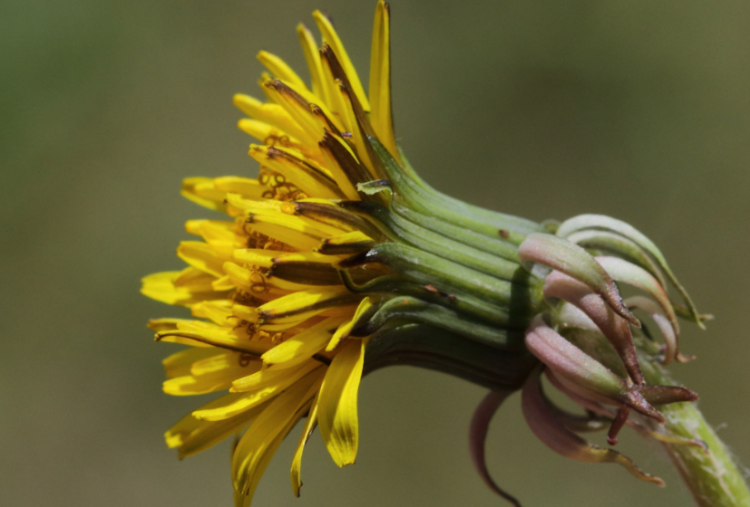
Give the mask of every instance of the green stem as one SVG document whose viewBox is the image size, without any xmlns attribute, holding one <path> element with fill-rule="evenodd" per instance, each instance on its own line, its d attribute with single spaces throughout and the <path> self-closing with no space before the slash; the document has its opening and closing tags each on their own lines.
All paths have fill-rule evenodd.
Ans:
<svg viewBox="0 0 750 507">
<path fill-rule="evenodd" d="M 451 297 L 446 293 L 440 291 L 432 290 L 426 286 L 411 282 L 397 275 L 386 275 L 376 278 L 361 285 L 357 285 L 347 271 L 343 270 L 338 272 L 345 286 L 353 293 L 367 295 L 376 295 L 384 297 L 392 297 L 399 294 L 415 297 L 432 303 L 451 308 L 492 325 L 522 330 L 527 326 L 528 320 L 511 325 L 510 313 L 507 307 L 492 304 L 483 299 L 469 296 Z"/>
<path fill-rule="evenodd" d="M 454 225 L 467 228 L 473 231 L 492 238 L 502 237 L 512 244 L 519 245 L 528 234 L 535 232 L 540 232 L 540 225 L 528 220 L 513 216 L 487 212 L 479 213 L 477 208 L 430 190 L 418 183 L 403 170 L 384 147 L 375 139 L 369 139 L 374 150 L 398 196 L 404 199 L 408 206 L 420 212 L 443 220 Z"/>
<path fill-rule="evenodd" d="M 363 253 L 355 255 L 340 262 L 339 266 L 345 269 L 375 262 L 384 264 L 400 275 L 419 284 L 429 284 L 454 296 L 467 295 L 482 299 L 494 304 L 507 307 L 511 310 L 511 314 L 528 322 L 531 316 L 538 313 L 544 303 L 541 294 L 541 283 L 531 284 L 520 284 L 493 277 L 407 245 L 398 243 L 382 243 Z"/>
<path fill-rule="evenodd" d="M 383 329 L 372 336 L 367 346 L 363 375 L 384 367 L 409 365 L 442 372 L 494 390 L 519 389 L 530 372 L 539 362 L 527 351 L 516 351 L 506 350 L 469 340 L 445 330 L 422 324 L 408 324 L 389 329 Z"/>
<path fill-rule="evenodd" d="M 480 250 L 494 255 L 501 258 L 515 262 L 520 262 L 516 245 L 482 235 L 468 229 L 450 224 L 439 219 L 418 212 L 394 199 L 391 203 L 391 209 L 400 216 L 420 225 L 425 228 Z"/>
<path fill-rule="evenodd" d="M 524 337 L 522 332 L 484 324 L 453 310 L 408 296 L 398 296 L 388 300 L 377 310 L 361 328 L 352 329 L 352 336 L 366 337 L 371 335 L 381 328 L 386 325 L 403 325 L 411 323 L 417 323 L 426 325 L 467 338 L 489 346 L 507 350 L 524 351 Z"/>
<path fill-rule="evenodd" d="M 442 201 L 450 207 L 454 207 L 461 210 L 464 215 L 471 216 L 477 219 L 485 221 L 490 224 L 494 223 L 500 228 L 502 223 L 513 223 L 520 227 L 525 228 L 530 232 L 546 232 L 545 227 L 531 220 L 520 217 L 482 208 L 465 202 L 443 193 L 435 189 L 421 178 L 411 165 L 405 156 L 403 151 L 399 150 L 404 163 L 403 172 L 414 181 L 428 193 Z"/>
<path fill-rule="evenodd" d="M 515 262 L 507 260 L 452 239 L 425 228 L 393 212 L 387 208 L 376 203 L 366 202 L 359 202 L 350 204 L 351 208 L 375 219 L 383 234 L 393 241 L 403 241 L 415 247 L 461 265 L 500 279 L 508 281 L 514 281 L 522 284 L 532 278 L 528 272 L 522 268 L 519 261 Z"/>
<path fill-rule="evenodd" d="M 680 437 L 703 440 L 707 445 L 709 450 L 705 451 L 692 446 L 663 443 L 665 448 L 696 502 L 701 507 L 750 507 L 750 492 L 742 474 L 732 459 L 726 447 L 706 421 L 695 403 L 674 403 L 659 407 L 660 412 L 664 415 L 667 421 L 664 429 L 668 432 Z M 672 385 L 676 384 L 665 369 L 653 362 L 642 370 L 648 383 L 660 385 Z"/>
</svg>

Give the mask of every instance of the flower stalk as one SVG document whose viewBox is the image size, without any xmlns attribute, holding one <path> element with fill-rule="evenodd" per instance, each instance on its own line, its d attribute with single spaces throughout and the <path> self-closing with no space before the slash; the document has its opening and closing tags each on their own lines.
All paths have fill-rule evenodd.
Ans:
<svg viewBox="0 0 750 507">
<path fill-rule="evenodd" d="M 248 507 L 265 469 L 279 445 L 299 420 L 306 419 L 291 467 L 292 490 L 300 495 L 301 461 L 306 442 L 317 427 L 334 462 L 340 467 L 354 464 L 359 444 L 358 389 L 363 375 L 385 366 L 410 365 L 439 371 L 487 387 L 491 391 L 472 419 L 470 444 L 473 461 L 484 481 L 505 500 L 521 505 L 492 480 L 484 461 L 484 444 L 490 418 L 510 392 L 522 390 L 522 409 L 532 431 L 553 451 L 578 461 L 619 464 L 640 480 L 663 484 L 621 453 L 589 442 L 579 434 L 608 429 L 606 440 L 612 447 L 625 426 L 664 444 L 701 505 L 736 505 L 728 500 L 745 501 L 748 492 L 726 452 L 694 407 L 697 394 L 672 382 L 660 365 L 690 360 L 679 351 L 679 316 L 703 326 L 703 320 L 656 245 L 632 226 L 607 216 L 587 215 L 545 224 L 472 206 L 438 192 L 419 177 L 396 142 L 391 107 L 389 6 L 380 0 L 376 8 L 368 95 L 328 17 L 317 11 L 313 14 L 324 41 L 319 51 L 311 32 L 301 24 L 297 30 L 311 75 L 310 86 L 277 56 L 263 51 L 257 56 L 272 74 L 264 73 L 260 82 L 268 103 L 239 93 L 234 104 L 251 118 L 240 119 L 239 127 L 262 143 L 250 145 L 249 155 L 261 164 L 259 177 L 187 178 L 182 195 L 225 216 L 225 220 L 190 220 L 185 229 L 203 241 L 182 241 L 176 253 L 188 266 L 181 271 L 154 274 L 143 280 L 143 293 L 161 302 L 188 307 L 194 319 L 164 318 L 149 322 L 158 340 L 188 347 L 166 358 L 164 392 L 179 396 L 228 391 L 179 421 L 166 434 L 166 442 L 184 458 L 235 434 L 231 472 L 237 507 Z M 543 378 L 586 411 L 582 414 L 565 411 L 544 394 Z M 655 322 L 664 346 L 655 345 L 635 310 Z M 623 301 L 620 291 L 625 284 L 640 293 Z M 673 303 L 667 292 L 669 284 L 681 295 L 682 304 Z"/>
<path fill-rule="evenodd" d="M 699 507 L 750 507 L 750 492 L 743 473 L 720 438 L 709 424 L 696 404 L 692 403 L 675 403 L 663 406 L 660 410 L 666 421 L 662 431 L 682 438 L 699 440 L 705 443 L 707 450 L 694 446 L 676 445 L 672 442 L 661 442 L 696 503 Z M 671 385 L 676 384 L 667 370 L 658 363 L 649 363 L 642 369 L 648 383 Z"/>
</svg>

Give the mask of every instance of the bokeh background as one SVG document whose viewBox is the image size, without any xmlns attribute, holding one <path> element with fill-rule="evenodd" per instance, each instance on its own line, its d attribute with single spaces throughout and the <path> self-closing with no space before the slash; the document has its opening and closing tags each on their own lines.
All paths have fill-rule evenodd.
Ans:
<svg viewBox="0 0 750 507">
<path fill-rule="evenodd" d="M 149 317 L 181 316 L 183 312 L 139 296 L 139 279 L 148 273 L 181 267 L 174 253 L 184 221 L 211 213 L 179 198 L 180 179 L 195 175 L 254 174 L 258 167 L 245 153 L 250 139 L 236 129 L 231 97 L 238 90 L 258 95 L 256 51 L 266 48 L 304 70 L 293 27 L 318 7 L 331 13 L 356 65 L 367 74 L 373 0 L 185 1 L 4 0 L 0 5 L 0 250 L 3 274 L 0 286 L 0 504 L 10 506 L 219 506 L 232 504 L 227 444 L 181 462 L 163 445 L 162 432 L 200 401 L 162 395 L 160 360 L 174 349 L 154 343 L 145 323 Z M 677 376 L 701 395 L 700 406 L 736 454 L 750 461 L 748 301 L 750 106 L 750 4 L 739 0 L 699 1 L 517 0 L 495 1 L 393 0 L 393 76 L 397 133 L 411 160 L 428 182 L 467 201 L 540 220 L 596 211 L 627 220 L 656 240 L 702 310 L 717 314 L 705 333 L 684 325 L 684 351 L 700 355 L 697 362 L 673 367 Z M 403 368 L 380 371 L 365 379 L 360 396 L 361 448 L 357 465 L 338 471 L 316 435 L 305 454 L 303 496 L 295 501 L 289 488 L 288 470 L 296 438 L 284 443 L 259 486 L 255 506 L 502 505 L 473 474 L 467 451 L 468 422 L 484 390 L 441 374 Z M 571 463 L 547 450 L 526 428 L 514 396 L 493 422 L 487 448 L 492 473 L 528 506 L 686 506 L 691 502 L 665 458 L 636 436 L 625 436 L 622 447 L 644 467 L 668 480 L 665 490 L 634 480 L 623 468 Z"/>
</svg>

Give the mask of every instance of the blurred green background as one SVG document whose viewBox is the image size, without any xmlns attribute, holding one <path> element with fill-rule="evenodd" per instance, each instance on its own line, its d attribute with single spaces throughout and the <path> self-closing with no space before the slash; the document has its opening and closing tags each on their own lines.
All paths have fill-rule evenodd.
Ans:
<svg viewBox="0 0 750 507">
<path fill-rule="evenodd" d="M 227 444 L 182 462 L 163 445 L 162 432 L 201 401 L 162 395 L 160 360 L 174 349 L 153 343 L 145 324 L 149 317 L 181 316 L 185 313 L 139 296 L 139 279 L 149 273 L 181 267 L 174 253 L 185 220 L 210 214 L 178 196 L 184 176 L 254 175 L 258 165 L 245 155 L 250 139 L 236 129 L 231 97 L 237 90 L 260 95 L 255 85 L 261 69 L 253 55 L 262 48 L 281 55 L 301 71 L 304 67 L 293 28 L 317 7 L 331 14 L 357 66 L 367 73 L 373 1 L 327 0 L 194 2 L 171 0 L 92 1 L 6 0 L 0 4 L 0 258 L 3 266 L 0 371 L 0 504 L 10 506 L 219 506 L 232 504 Z M 697 362 L 672 368 L 677 376 L 701 395 L 700 406 L 735 453 L 750 462 L 750 428 L 747 313 L 750 197 L 750 30 L 750 4 L 739 0 L 697 1 L 516 0 L 498 1 L 393 0 L 393 74 L 397 133 L 414 166 L 435 186 L 467 201 L 540 220 L 596 211 L 628 221 L 656 240 L 702 310 L 717 314 L 706 333 L 684 325 L 684 351 L 700 355 Z M 505 505 L 485 488 L 471 468 L 467 448 L 468 422 L 484 390 L 438 373 L 405 368 L 380 371 L 365 379 L 360 395 L 361 445 L 357 466 L 337 470 L 316 435 L 305 454 L 303 498 L 294 500 L 287 477 L 296 437 L 283 444 L 258 488 L 255 505 L 334 506 L 405 505 Z M 547 450 L 525 427 L 515 396 L 494 420 L 488 444 L 489 465 L 496 478 L 528 506 L 686 506 L 691 502 L 668 463 L 651 445 L 630 434 L 621 445 L 642 467 L 667 479 L 665 490 L 635 480 L 623 468 L 569 462 Z"/>
</svg>

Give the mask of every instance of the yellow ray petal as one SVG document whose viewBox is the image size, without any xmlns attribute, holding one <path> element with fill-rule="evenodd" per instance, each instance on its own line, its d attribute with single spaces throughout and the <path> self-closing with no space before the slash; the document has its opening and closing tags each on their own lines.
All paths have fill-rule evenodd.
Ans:
<svg viewBox="0 0 750 507">
<path fill-rule="evenodd" d="M 233 375 L 246 375 L 250 375 L 260 371 L 261 365 L 257 356 L 230 351 L 223 351 L 222 353 L 196 361 L 191 367 L 190 374 L 196 377 L 218 375 L 224 376 L 227 371 L 231 370 Z"/>
<path fill-rule="evenodd" d="M 376 242 L 371 238 L 360 231 L 353 231 L 336 236 L 324 239 L 315 251 L 325 255 L 336 255 L 357 253 L 375 246 Z"/>
<path fill-rule="evenodd" d="M 213 281 L 211 285 L 214 290 L 219 292 L 231 290 L 235 288 L 231 281 L 229 277 L 225 275 L 224 277 L 218 278 Z"/>
<path fill-rule="evenodd" d="M 369 95 L 371 108 L 370 121 L 380 141 L 396 160 L 400 161 L 400 154 L 397 148 L 393 125 L 391 96 L 390 27 L 390 10 L 388 4 L 381 0 L 377 3 L 372 39 Z"/>
<path fill-rule="evenodd" d="M 291 247 L 298 250 L 312 250 L 321 242 L 321 235 L 308 234 L 309 228 L 297 221 L 292 221 L 282 217 L 274 216 L 265 216 L 257 217 L 253 216 L 250 222 L 245 225 L 246 229 L 257 232 Z"/>
<path fill-rule="evenodd" d="M 166 378 L 172 378 L 190 374 L 190 370 L 193 364 L 197 361 L 221 354 L 223 353 L 221 349 L 211 348 L 202 348 L 192 347 L 170 355 L 162 361 L 165 371 Z"/>
<path fill-rule="evenodd" d="M 322 363 L 315 361 L 309 361 L 297 368 L 291 369 L 282 369 L 274 367 L 266 367 L 255 373 L 234 380 L 232 385 L 231 392 L 249 393 L 253 393 L 266 388 L 275 386 L 282 390 L 307 374 L 320 367 Z"/>
<path fill-rule="evenodd" d="M 264 83 L 264 89 L 273 89 L 278 93 L 285 94 L 288 99 L 292 99 L 298 104 L 305 107 L 299 111 L 305 114 L 304 124 L 308 124 L 310 121 L 314 122 L 323 127 L 340 131 L 343 126 L 332 113 L 332 111 L 321 97 L 315 95 L 305 88 L 300 89 L 293 84 L 283 79 L 276 79 Z M 332 123 L 321 123 L 314 117 L 316 113 L 312 109 L 317 109 L 321 116 L 328 118 Z M 272 92 L 271 94 L 275 102 L 281 103 Z M 323 131 L 311 130 L 310 133 L 316 132 L 321 135 Z M 289 111 L 293 118 L 295 113 Z"/>
<path fill-rule="evenodd" d="M 361 163 L 352 149 L 343 139 L 328 132 L 323 138 L 319 144 L 323 158 L 327 161 L 327 165 L 331 167 L 339 167 L 342 172 L 353 187 L 360 183 L 371 181 L 373 178 L 368 169 Z M 355 200 L 360 200 L 359 194 L 355 191 L 357 196 Z M 344 181 L 338 179 L 337 177 L 337 181 Z"/>
<path fill-rule="evenodd" d="M 194 411 L 192 416 L 202 420 L 215 421 L 228 418 L 250 409 L 277 395 L 294 383 L 317 368 L 323 367 L 321 363 L 311 362 L 293 370 L 289 369 L 277 372 L 268 370 L 262 370 L 250 377 L 257 377 L 257 384 L 245 390 L 241 396 L 224 405 L 207 410 Z"/>
<path fill-rule="evenodd" d="M 232 314 L 231 308 L 232 304 L 232 301 L 224 299 L 226 300 L 216 300 L 200 302 L 191 306 L 191 314 L 196 317 L 209 319 L 215 323 L 221 325 L 227 325 Z"/>
<path fill-rule="evenodd" d="M 224 276 L 222 265 L 228 259 L 223 257 L 207 243 L 195 241 L 182 241 L 177 250 L 177 255 L 184 261 L 191 266 L 199 270 L 212 275 L 218 278 Z"/>
<path fill-rule="evenodd" d="M 258 483 L 263 472 L 278 446 L 296 421 L 307 411 L 315 394 L 311 389 L 319 379 L 321 375 L 311 374 L 304 377 L 274 399 L 271 403 L 258 417 L 239 442 L 234 452 L 232 462 L 232 474 L 235 491 L 246 498 L 240 500 L 242 505 L 247 505 Z"/>
<path fill-rule="evenodd" d="M 176 330 L 179 323 L 189 322 L 189 319 L 165 318 L 161 318 L 159 319 L 150 319 L 147 325 L 148 328 L 155 331 L 171 331 Z"/>
<path fill-rule="evenodd" d="M 189 415 L 182 419 L 165 433 L 165 439 L 169 448 L 178 448 L 180 459 L 199 453 L 222 441 L 234 433 L 241 430 L 242 426 L 251 423 L 268 405 L 267 402 L 231 418 L 215 422 L 201 421 Z M 202 409 L 209 409 L 226 402 L 226 398 L 238 396 L 234 394 L 228 394 L 203 406 Z"/>
<path fill-rule="evenodd" d="M 377 234 L 375 237 L 383 238 L 383 234 L 378 231 L 377 227 L 366 219 L 339 206 L 335 203 L 329 200 L 323 199 L 314 199 L 310 199 L 298 200 L 293 203 L 293 214 L 304 217 L 312 220 L 318 223 L 326 224 L 336 229 L 336 231 L 331 231 L 330 235 L 337 235 L 343 232 L 362 231 L 368 234 Z"/>
<path fill-rule="evenodd" d="M 270 103 L 265 104 L 254 98 L 243 94 L 236 94 L 234 97 L 234 105 L 243 112 L 254 119 L 262 121 L 277 128 L 282 131 L 287 135 L 294 137 L 304 143 L 314 144 L 317 141 L 309 135 L 281 105 Z"/>
<path fill-rule="evenodd" d="M 331 199 L 341 199 L 345 197 L 344 193 L 340 190 L 337 183 L 326 169 L 305 158 L 300 152 L 296 154 L 287 149 L 255 145 L 250 145 L 249 155 L 266 167 L 281 174 L 290 182 L 309 195 Z"/>
<path fill-rule="evenodd" d="M 264 297 L 276 289 L 278 298 L 290 292 L 302 291 L 322 286 L 343 285 L 338 278 L 337 272 L 333 271 L 333 276 L 330 272 L 301 269 L 300 273 L 296 273 L 292 270 L 287 270 L 281 274 L 288 277 L 296 275 L 300 282 L 291 281 L 274 275 L 271 270 L 247 269 L 231 262 L 227 262 L 224 267 L 234 285 L 249 292 L 258 297 L 269 300 L 274 298 Z M 318 276 L 317 283 L 303 283 L 306 281 L 300 279 L 305 276 L 309 277 Z M 283 294 L 277 292 L 282 290 Z M 330 265 L 325 266 L 331 269 Z"/>
<path fill-rule="evenodd" d="M 361 297 L 348 291 L 345 287 L 320 287 L 296 292 L 262 305 L 258 310 L 263 321 L 278 324 L 286 322 L 297 321 L 317 315 L 329 308 L 339 307 L 352 304 L 359 301 Z"/>
<path fill-rule="evenodd" d="M 270 99 L 281 106 L 305 133 L 304 139 L 317 141 L 323 133 L 320 129 L 319 123 L 311 112 L 310 103 L 304 99 L 301 95 L 286 83 L 277 79 L 263 82 L 263 89 Z"/>
<path fill-rule="evenodd" d="M 356 94 L 365 111 L 370 111 L 370 106 L 358 75 L 338 35 L 329 20 L 317 9 L 313 14 L 313 16 L 323 37 L 323 41 L 331 47 L 339 60 L 351 83 L 355 94 Z"/>
<path fill-rule="evenodd" d="M 182 271 L 179 276 L 174 279 L 173 283 L 176 288 L 184 288 L 194 293 L 199 292 L 212 292 L 213 290 L 212 282 L 216 280 L 215 276 L 193 267 L 189 267 Z"/>
<path fill-rule="evenodd" d="M 281 252 L 271 250 L 247 248 L 248 249 L 236 249 L 233 253 L 233 257 L 236 261 L 266 269 L 273 267 L 273 259 L 279 256 Z"/>
<path fill-rule="evenodd" d="M 212 240 L 231 241 L 235 239 L 235 223 L 231 221 L 208 220 L 204 219 L 199 219 L 195 220 L 188 220 L 185 225 L 186 232 L 195 235 L 201 236 L 206 240 Z"/>
<path fill-rule="evenodd" d="M 377 156 L 373 153 L 369 143 L 366 137 L 377 137 L 370 123 L 367 111 L 363 107 L 355 93 L 351 89 L 352 85 L 334 52 L 329 46 L 324 45 L 320 52 L 324 67 L 335 77 L 336 86 L 332 89 L 331 94 L 336 95 L 336 89 L 341 96 L 342 116 L 348 118 L 349 131 L 356 149 L 357 157 L 367 169 L 372 179 L 383 179 L 387 177 Z M 377 166 L 374 162 L 378 162 Z"/>
<path fill-rule="evenodd" d="M 194 292 L 189 288 L 185 287 L 176 287 L 174 281 L 182 275 L 184 271 L 177 271 L 157 273 L 147 276 L 142 279 L 142 284 L 141 293 L 151 298 L 168 304 L 175 305 L 188 306 L 201 301 L 220 298 L 223 293 L 214 291 Z"/>
<path fill-rule="evenodd" d="M 306 84 L 304 82 L 281 58 L 266 51 L 260 51 L 257 56 L 258 60 L 275 76 L 280 79 L 288 82 L 294 87 L 298 89 L 308 91 Z"/>
<path fill-rule="evenodd" d="M 343 283 L 336 269 L 332 263 L 318 260 L 299 260 L 286 257 L 275 258 L 273 266 L 266 275 L 269 281 L 276 286 L 289 290 L 305 290 L 309 288 L 321 286 L 337 286 Z"/>
<path fill-rule="evenodd" d="M 254 201 L 241 199 L 237 194 L 227 194 L 226 199 L 232 208 L 242 211 L 246 215 L 245 229 L 254 230 L 264 235 L 277 240 L 299 250 L 312 250 L 322 239 L 341 231 L 327 225 L 302 217 L 289 214 L 281 210 L 284 203 L 277 201 Z"/>
<path fill-rule="evenodd" d="M 351 123 L 351 119 L 347 112 L 346 107 L 343 101 L 342 95 L 338 90 L 341 81 L 336 79 L 328 62 L 321 58 L 321 62 L 323 71 L 322 76 L 328 91 L 329 102 L 332 115 L 329 119 L 337 126 L 339 132 L 334 132 L 333 129 L 328 129 L 333 133 L 340 134 L 344 132 L 350 132 L 354 127 Z"/>
<path fill-rule="evenodd" d="M 246 290 L 252 294 L 257 295 L 263 294 L 269 290 L 269 282 L 261 272 L 254 270 L 244 268 L 232 262 L 225 262 L 224 269 L 234 284 L 238 287 Z"/>
<path fill-rule="evenodd" d="M 337 79 L 337 86 L 332 92 L 333 94 L 337 93 L 340 95 L 343 108 L 342 114 L 349 118 L 346 122 L 349 127 L 349 132 L 354 145 L 356 154 L 359 161 L 366 167 L 373 178 L 377 178 L 370 156 L 367 149 L 366 141 L 359 126 L 352 102 L 352 97 L 351 93 L 341 81 Z"/>
<path fill-rule="evenodd" d="M 316 395 L 311 405 L 303 431 L 300 437 L 292 463 L 291 470 L 291 481 L 295 496 L 299 497 L 302 484 L 301 477 L 301 465 L 302 457 L 305 446 L 317 424 L 317 416 L 319 395 Z"/>
<path fill-rule="evenodd" d="M 287 135 L 285 132 L 262 121 L 244 118 L 237 123 L 239 128 L 264 144 L 268 145 L 272 145 L 279 141 L 281 137 Z"/>
<path fill-rule="evenodd" d="M 267 282 L 274 287 L 291 292 L 306 290 L 323 285 L 329 286 L 334 285 L 341 285 L 341 283 L 317 283 L 313 284 L 309 283 L 300 283 L 283 279 L 269 274 L 266 277 Z"/>
<path fill-rule="evenodd" d="M 221 212 L 226 212 L 226 207 L 223 202 L 224 196 L 224 192 L 217 190 L 211 178 L 197 177 L 185 178 L 182 183 L 181 195 L 186 198 L 200 205 L 213 210 Z"/>
<path fill-rule="evenodd" d="M 326 105 L 330 104 L 326 86 L 322 79 L 322 68 L 320 58 L 315 41 L 311 32 L 301 23 L 297 27 L 297 31 L 306 61 L 311 75 L 312 85 L 312 90 L 315 95 L 321 98 Z"/>
<path fill-rule="evenodd" d="M 297 263 L 319 263 L 331 265 L 337 262 L 337 258 L 312 252 L 284 252 L 269 250 L 247 248 L 234 250 L 233 257 L 236 261 L 242 262 L 264 268 L 273 268 L 280 264 Z"/>
<path fill-rule="evenodd" d="M 164 382 L 163 387 L 165 393 L 178 396 L 202 394 L 228 388 L 236 377 L 249 375 L 260 370 L 261 364 L 259 360 L 251 361 L 241 354 L 234 352 L 223 352 L 197 361 L 190 367 L 190 374 L 172 378 Z"/>
<path fill-rule="evenodd" d="M 236 193 L 247 199 L 260 199 L 265 198 L 263 194 L 269 190 L 256 179 L 229 176 L 227 177 L 219 177 L 214 180 L 214 184 L 215 188 L 226 193 Z"/>
<path fill-rule="evenodd" d="M 345 345 L 341 351 L 335 356 L 327 372 L 320 392 L 318 420 L 322 437 L 331 456 L 336 464 L 340 467 L 355 463 L 358 444 L 358 430 L 357 397 L 363 368 L 365 340 L 357 340 Z"/>
<path fill-rule="evenodd" d="M 228 376 L 222 378 L 214 377 L 201 378 L 190 375 L 185 375 L 164 381 L 163 386 L 163 391 L 167 394 L 175 396 L 189 396 L 209 393 L 227 389 L 231 384 L 232 378 Z"/>
<path fill-rule="evenodd" d="M 172 337 L 182 338 L 178 342 L 192 345 L 205 344 L 239 352 L 247 353 L 258 356 L 261 355 L 272 346 L 263 342 L 252 341 L 245 339 L 240 339 L 228 332 L 222 332 L 211 330 L 194 329 L 184 330 L 180 329 L 173 331 L 168 331 L 158 332 L 155 339 L 158 341 L 170 341 L 169 338 Z"/>
<path fill-rule="evenodd" d="M 202 343 L 192 339 L 186 338 L 182 336 L 176 335 L 168 335 L 162 337 L 159 341 L 167 343 L 172 343 L 182 345 L 186 345 L 191 347 L 200 348 L 216 348 L 209 344 Z"/>
<path fill-rule="evenodd" d="M 341 341 L 342 341 L 349 337 L 352 329 L 359 321 L 364 316 L 368 315 L 380 302 L 382 298 L 368 296 L 361 301 L 352 319 L 349 322 L 341 324 L 332 337 L 325 350 L 328 352 L 332 351 L 338 347 Z"/>
<path fill-rule="evenodd" d="M 328 342 L 332 334 L 341 323 L 345 322 L 349 317 L 330 317 L 291 337 L 263 354 L 262 359 L 265 364 L 274 365 L 274 368 L 289 368 L 308 360 L 316 353 L 322 350 Z"/>
</svg>

